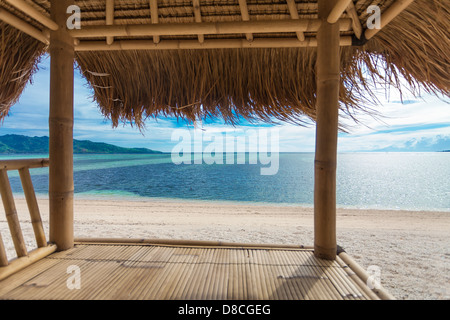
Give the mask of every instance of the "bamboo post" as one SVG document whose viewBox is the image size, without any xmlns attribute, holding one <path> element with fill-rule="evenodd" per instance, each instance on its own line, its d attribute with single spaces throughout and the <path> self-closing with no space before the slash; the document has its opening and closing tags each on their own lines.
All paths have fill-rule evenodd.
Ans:
<svg viewBox="0 0 450 320">
<path fill-rule="evenodd" d="M 39 209 L 31 178 L 31 176 L 28 168 L 23 168 L 19 170 L 19 172 L 23 189 L 30 214 L 32 224 L 37 244 L 38 247 L 43 247 L 47 246 L 47 243 L 43 226 Z"/>
<path fill-rule="evenodd" d="M 50 53 L 51 58 L 50 81 L 50 104 L 49 127 L 50 131 L 49 150 L 50 157 L 49 180 L 50 222 L 50 242 L 55 243 L 59 251 L 73 247 L 73 195 L 74 191 L 73 174 L 73 121 L 74 59 L 74 41 L 68 33 L 66 26 L 66 11 L 69 5 L 73 5 L 74 0 L 51 0 L 51 17 L 59 26 L 59 30 L 51 32 Z"/>
<path fill-rule="evenodd" d="M 317 35 L 318 46 L 317 61 L 317 73 L 316 140 L 315 168 L 314 203 L 314 245 L 316 257 L 331 260 L 336 258 L 337 245 L 336 240 L 336 172 L 337 150 L 338 118 L 339 102 L 340 68 L 339 23 L 329 24 L 327 18 L 337 2 L 336 0 L 319 0 L 319 18 L 323 21 Z"/>
<path fill-rule="evenodd" d="M 8 265 L 8 261 L 6 252 L 2 238 L 1 233 L 0 234 L 0 267 L 4 267 Z"/>
<path fill-rule="evenodd" d="M 18 257 L 22 257 L 27 255 L 27 251 L 25 243 L 18 218 L 13 196 L 6 169 L 0 169 L 0 191 L 9 228 L 16 252 Z"/>
</svg>

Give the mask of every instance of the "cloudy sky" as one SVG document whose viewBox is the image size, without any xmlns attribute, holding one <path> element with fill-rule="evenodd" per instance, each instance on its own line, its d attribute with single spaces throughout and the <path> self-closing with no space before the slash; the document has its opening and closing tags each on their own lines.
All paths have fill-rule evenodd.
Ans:
<svg viewBox="0 0 450 320">
<path fill-rule="evenodd" d="M 419 99 L 407 95 L 403 95 L 403 103 L 396 92 L 390 92 L 388 97 L 384 91 L 378 97 L 381 103 L 377 109 L 381 116 L 376 118 L 365 115 L 360 115 L 358 124 L 350 120 L 342 119 L 349 129 L 349 133 L 340 133 L 339 138 L 339 152 L 388 151 L 433 151 L 450 150 L 450 100 L 426 95 Z M 184 123 L 180 123 L 173 119 L 162 118 L 148 121 L 146 130 L 142 132 L 130 126 L 123 126 L 113 129 L 110 122 L 102 116 L 92 98 L 92 92 L 80 74 L 75 74 L 75 118 L 74 135 L 75 139 L 109 143 L 125 147 L 144 147 L 156 150 L 170 152 L 177 143 L 171 139 L 175 129 L 182 128 L 192 130 Z M 39 66 L 40 70 L 34 76 L 33 83 L 28 85 L 17 104 L 11 108 L 10 114 L 0 126 L 0 135 L 9 134 L 20 134 L 30 136 L 48 136 L 49 88 L 49 58 L 43 58 Z M 279 149 L 282 152 L 314 152 L 315 128 L 312 124 L 305 127 L 289 125 L 278 125 Z M 232 132 L 246 132 L 250 129 L 259 129 L 255 126 L 243 126 L 236 128 L 217 123 L 203 124 L 203 133 Z"/>
</svg>

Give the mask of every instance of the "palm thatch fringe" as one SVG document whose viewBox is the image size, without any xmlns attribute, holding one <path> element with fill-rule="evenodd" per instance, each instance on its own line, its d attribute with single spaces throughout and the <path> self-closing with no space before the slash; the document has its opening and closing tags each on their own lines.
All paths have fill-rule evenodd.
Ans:
<svg viewBox="0 0 450 320">
<path fill-rule="evenodd" d="M 46 49 L 45 45 L 11 26 L 0 21 L 0 120 L 4 119 L 8 114 L 10 109 L 18 100 L 25 87 L 31 80 L 33 73 L 37 71 L 37 65 L 41 56 L 45 53 Z"/>
<path fill-rule="evenodd" d="M 237 49 L 130 51 L 77 52 L 76 57 L 79 68 L 93 90 L 94 98 L 104 116 L 112 120 L 113 127 L 123 123 L 131 123 L 143 129 L 146 118 L 164 116 L 176 117 L 189 122 L 219 118 L 230 124 L 238 124 L 242 118 L 252 122 L 288 122 L 300 124 L 315 120 L 316 88 L 315 68 L 317 56 L 317 48 L 273 48 L 269 49 Z M 377 96 L 380 89 L 388 90 L 409 91 L 418 96 L 426 92 L 445 97 L 450 97 L 448 76 L 450 72 L 450 2 L 446 0 L 417 0 L 365 45 L 357 47 L 342 47 L 341 52 L 341 89 L 340 98 L 342 114 L 357 120 L 361 111 L 376 114 Z M 1 41 L 0 98 L 0 118 L 4 118 L 35 71 L 37 61 L 46 49 L 41 43 L 0 22 Z M 362 1 L 358 1 L 359 16 L 363 21 L 367 18 Z"/>
</svg>

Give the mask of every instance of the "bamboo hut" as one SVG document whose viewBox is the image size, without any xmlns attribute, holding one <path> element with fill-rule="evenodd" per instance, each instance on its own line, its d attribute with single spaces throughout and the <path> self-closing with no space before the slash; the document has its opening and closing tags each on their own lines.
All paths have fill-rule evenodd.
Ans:
<svg viewBox="0 0 450 320">
<path fill-rule="evenodd" d="M 340 111 L 352 117 L 358 112 L 376 111 L 375 87 L 409 90 L 418 95 L 422 91 L 449 97 L 448 79 L 450 62 L 450 2 L 446 0 L 229 0 L 1 0 L 0 5 L 1 52 L 0 57 L 0 118 L 5 118 L 35 71 L 40 57 L 47 52 L 51 57 L 50 104 L 50 159 L 0 161 L 0 190 L 17 255 L 13 260 L 7 257 L 0 237 L 0 298 L 17 299 L 51 298 L 70 299 L 132 299 L 137 298 L 160 299 L 389 299 L 394 298 L 381 287 L 370 289 L 366 283 L 368 276 L 336 242 L 336 158 Z M 101 112 L 116 126 L 123 122 L 142 127 L 148 117 L 175 117 L 191 122 L 208 118 L 219 118 L 230 124 L 238 124 L 240 119 L 256 122 L 292 122 L 301 125 L 306 118 L 316 121 L 316 141 L 314 203 L 314 244 L 310 247 L 299 245 L 268 245 L 150 239 L 74 239 L 73 224 L 73 65 L 78 67 L 93 89 L 95 100 Z M 6 171 L 19 169 L 36 236 L 37 249 L 27 253 Z M 28 169 L 49 166 L 50 235 L 46 239 Z M 83 268 L 83 290 L 66 290 L 66 266 L 75 264 Z"/>
</svg>

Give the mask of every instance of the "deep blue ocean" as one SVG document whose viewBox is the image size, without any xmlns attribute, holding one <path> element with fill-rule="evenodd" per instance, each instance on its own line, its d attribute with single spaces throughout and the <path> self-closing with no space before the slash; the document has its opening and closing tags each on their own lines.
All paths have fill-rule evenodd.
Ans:
<svg viewBox="0 0 450 320">
<path fill-rule="evenodd" d="M 139 155 L 74 155 L 74 168 L 75 196 L 79 198 L 137 200 L 162 199 L 225 201 L 284 205 L 313 206 L 314 153 L 280 153 L 276 161 L 273 155 L 270 163 L 257 159 L 256 164 L 250 163 L 249 156 L 234 154 L 234 161 L 226 161 L 225 156 L 222 164 L 202 161 L 202 164 L 174 164 L 171 154 Z M 337 186 L 337 202 L 339 207 L 352 208 L 424 210 L 450 211 L 450 153 L 340 153 L 338 157 Z M 48 168 L 39 168 L 31 171 L 36 193 L 44 197 L 48 192 Z M 17 171 L 8 172 L 14 194 L 22 194 L 21 184 Z M 48 157 L 46 155 L 0 156 L 0 159 Z M 261 175 L 261 168 L 270 168 L 274 169 L 270 175 Z M 239 156 L 242 164 L 237 164 Z"/>
</svg>

